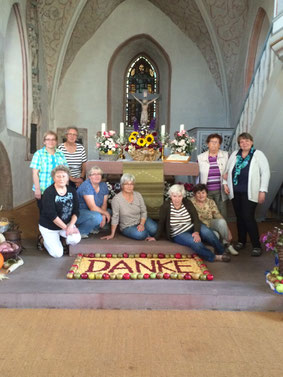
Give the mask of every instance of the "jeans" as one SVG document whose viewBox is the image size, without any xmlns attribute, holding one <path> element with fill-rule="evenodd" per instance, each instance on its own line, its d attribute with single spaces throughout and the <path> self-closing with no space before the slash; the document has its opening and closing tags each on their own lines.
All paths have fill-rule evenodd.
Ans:
<svg viewBox="0 0 283 377">
<path fill-rule="evenodd" d="M 123 229 L 121 232 L 124 236 L 137 240 L 144 240 L 148 237 L 150 236 L 154 236 L 157 230 L 157 223 L 153 220 L 149 218 L 148 217 L 145 223 L 144 230 L 145 231 L 138 231 L 137 228 L 138 225 L 131 226 Z"/>
<path fill-rule="evenodd" d="M 226 244 L 228 241 L 229 235 L 229 231 L 227 223 L 225 220 L 226 219 L 212 219 L 211 222 L 210 229 L 218 232 L 220 236 L 223 241 L 227 241 Z"/>
<path fill-rule="evenodd" d="M 194 227 L 189 230 L 173 237 L 173 242 L 189 247 L 203 259 L 210 262 L 214 261 L 215 257 L 214 253 L 209 250 L 203 243 L 203 242 L 213 246 L 215 250 L 215 254 L 222 255 L 224 252 L 224 247 L 213 232 L 213 231 L 203 224 L 201 224 L 200 232 L 201 242 L 198 243 L 194 242 L 192 235 L 194 232 Z"/>
<path fill-rule="evenodd" d="M 247 234 L 249 234 L 253 248 L 260 248 L 259 236 L 258 227 L 255 218 L 255 212 L 257 203 L 249 200 L 246 192 L 240 193 L 242 192 L 234 192 L 234 197 L 232 200 L 233 207 L 237 218 L 238 241 L 245 244 L 247 240 Z"/>
<path fill-rule="evenodd" d="M 81 234 L 88 235 L 91 231 L 100 229 L 100 223 L 102 222 L 103 216 L 99 212 L 91 211 L 88 209 L 80 209 L 80 214 L 76 223 L 76 225 L 79 230 Z"/>
</svg>

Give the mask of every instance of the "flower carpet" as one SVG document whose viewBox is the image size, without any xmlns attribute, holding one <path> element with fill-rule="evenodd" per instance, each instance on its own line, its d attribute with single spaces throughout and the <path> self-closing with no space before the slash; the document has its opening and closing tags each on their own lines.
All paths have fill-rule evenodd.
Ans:
<svg viewBox="0 0 283 377">
<path fill-rule="evenodd" d="M 139 254 L 131 255 L 125 253 L 117 255 L 109 253 L 105 254 L 91 254 L 78 254 L 73 264 L 67 274 L 67 279 L 104 280 L 135 280 L 148 279 L 185 280 L 213 280 L 213 276 L 209 271 L 203 260 L 196 255 L 190 255 L 177 253 L 175 254 L 147 254 L 143 253 Z"/>
</svg>

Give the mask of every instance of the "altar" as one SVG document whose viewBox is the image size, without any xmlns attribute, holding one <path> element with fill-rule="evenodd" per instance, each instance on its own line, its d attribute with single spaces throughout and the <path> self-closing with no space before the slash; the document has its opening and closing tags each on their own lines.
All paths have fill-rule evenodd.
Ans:
<svg viewBox="0 0 283 377">
<path fill-rule="evenodd" d="M 199 168 L 197 163 L 193 162 L 180 162 L 152 161 L 145 161 L 141 162 L 137 161 L 121 160 L 116 161 L 92 160 L 86 163 L 87 172 L 92 166 L 97 166 L 101 168 L 104 174 L 115 175 L 121 175 L 125 173 L 131 173 L 136 177 L 135 190 L 140 192 L 144 199 L 150 217 L 157 219 L 159 214 L 159 207 L 163 204 L 164 188 L 164 177 L 169 176 L 199 176 Z"/>
</svg>

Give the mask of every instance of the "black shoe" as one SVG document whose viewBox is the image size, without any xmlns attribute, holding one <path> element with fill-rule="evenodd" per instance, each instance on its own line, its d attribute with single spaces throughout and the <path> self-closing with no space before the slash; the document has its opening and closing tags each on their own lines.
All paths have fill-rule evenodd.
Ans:
<svg viewBox="0 0 283 377">
<path fill-rule="evenodd" d="M 37 248 L 39 251 L 43 251 L 44 250 L 44 246 L 43 242 L 44 242 L 43 238 L 41 234 L 40 233 L 37 237 Z"/>
<path fill-rule="evenodd" d="M 231 257 L 228 253 L 224 252 L 221 257 L 221 261 L 224 262 L 229 262 L 231 261 Z"/>
<path fill-rule="evenodd" d="M 238 242 L 238 243 L 234 245 L 234 249 L 237 251 L 238 251 L 244 248 L 245 246 L 246 245 L 240 242 Z"/>
<path fill-rule="evenodd" d="M 256 257 L 257 257 L 261 256 L 262 252 L 261 248 L 253 248 L 252 253 L 251 251 L 251 256 Z"/>
</svg>

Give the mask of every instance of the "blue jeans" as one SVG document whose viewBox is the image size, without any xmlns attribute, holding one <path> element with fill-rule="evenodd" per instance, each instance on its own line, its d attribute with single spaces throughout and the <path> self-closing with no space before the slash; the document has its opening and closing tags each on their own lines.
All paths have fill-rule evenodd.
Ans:
<svg viewBox="0 0 283 377">
<path fill-rule="evenodd" d="M 194 228 L 191 228 L 190 230 L 177 235 L 177 236 L 173 237 L 173 242 L 189 247 L 203 259 L 210 262 L 214 262 L 215 256 L 208 248 L 206 248 L 203 242 L 213 246 L 215 250 L 215 254 L 222 255 L 224 252 L 224 247 L 221 243 L 216 236 L 213 231 L 203 224 L 202 223 L 200 230 L 200 235 L 202 242 L 196 243 L 192 237 L 192 233 L 194 233 Z"/>
<path fill-rule="evenodd" d="M 157 230 L 157 223 L 153 220 L 149 218 L 148 217 L 146 221 L 144 227 L 145 227 L 144 231 L 138 231 L 137 228 L 138 224 L 133 226 L 128 227 L 122 230 L 121 231 L 122 234 L 127 237 L 130 238 L 137 240 L 144 240 L 148 237 L 150 236 L 154 236 Z"/>
<path fill-rule="evenodd" d="M 81 234 L 84 234 L 88 235 L 91 231 L 100 229 L 100 224 L 103 218 L 101 214 L 99 212 L 91 211 L 88 209 L 80 209 L 80 214 L 76 223 L 77 228 L 78 228 Z"/>
</svg>

